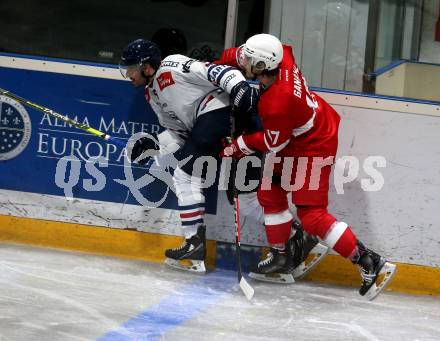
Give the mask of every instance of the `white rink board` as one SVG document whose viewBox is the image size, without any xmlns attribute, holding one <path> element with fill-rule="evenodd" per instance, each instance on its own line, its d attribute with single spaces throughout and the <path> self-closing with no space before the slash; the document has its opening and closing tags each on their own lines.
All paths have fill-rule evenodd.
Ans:
<svg viewBox="0 0 440 341">
<path fill-rule="evenodd" d="M 50 220 L 63 222 L 123 229 L 134 229 L 145 232 L 174 235 L 181 235 L 179 211 L 164 209 L 151 209 L 137 205 L 125 204 L 79 199 L 68 200 L 59 196 L 4 190 L 0 190 L 0 215 L 10 215 L 20 217 Z M 224 211 L 229 208 L 232 213 L 215 216 L 207 215 L 206 219 L 208 226 L 222 226 L 222 228 L 212 228 L 208 230 L 207 237 L 214 240 L 225 240 L 223 236 L 227 236 L 228 242 L 233 240 L 234 225 L 232 208 L 227 202 L 224 193 L 220 193 L 219 204 L 225 206 L 217 210 Z"/>
<path fill-rule="evenodd" d="M 361 189 L 360 178 L 344 187 L 345 191 L 344 196 L 332 192 L 330 210 L 339 218 L 346 220 L 350 224 L 361 239 L 378 251 L 383 253 L 396 261 L 440 267 L 439 247 L 440 243 L 440 198 L 438 194 L 440 187 L 440 153 L 439 144 L 440 117 L 406 114 L 402 113 L 340 106 L 334 107 L 342 116 L 338 157 L 345 155 L 358 157 L 361 163 L 370 155 L 383 155 L 386 160 L 386 168 L 379 168 L 385 180 L 382 190 L 375 192 L 365 192 Z"/>
<path fill-rule="evenodd" d="M 407 102 L 380 99 L 381 110 L 374 99 L 370 100 L 377 105 L 374 109 L 361 108 L 359 103 L 369 102 L 368 98 L 338 94 L 322 94 L 333 105 L 343 118 L 339 135 L 340 143 L 338 158 L 345 155 L 358 157 L 361 163 L 370 155 L 382 155 L 387 161 L 387 168 L 379 168 L 385 179 L 384 187 L 379 192 L 363 192 L 360 186 L 360 179 L 369 177 L 362 173 L 355 181 L 344 186 L 345 194 L 340 196 L 332 190 L 330 198 L 330 211 L 339 219 L 347 222 L 364 243 L 395 261 L 430 266 L 440 266 L 440 256 L 438 251 L 440 244 L 440 198 L 438 194 L 440 187 L 440 151 L 439 146 L 440 117 L 436 115 L 439 107 L 413 104 L 415 114 L 410 114 Z M 180 230 L 177 212 L 159 209 L 147 210 L 139 206 L 82 200 L 67 201 L 61 197 L 0 190 L 0 214 L 78 223 L 117 228 L 136 228 L 141 231 L 167 234 L 180 235 Z M 207 216 L 208 238 L 223 241 L 234 241 L 234 232 L 232 210 L 221 191 L 218 203 L 218 216 Z M 260 224 L 248 220 L 243 228 L 243 244 L 263 245 L 265 241 L 264 232 Z M 416 108 L 428 108 L 429 115 L 423 115 L 424 111 Z M 401 105 L 402 111 L 395 111 Z"/>
</svg>

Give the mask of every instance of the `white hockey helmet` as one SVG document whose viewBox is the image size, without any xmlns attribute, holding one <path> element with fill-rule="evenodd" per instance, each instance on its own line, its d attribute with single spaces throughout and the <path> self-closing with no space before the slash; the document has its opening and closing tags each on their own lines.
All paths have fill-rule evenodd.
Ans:
<svg viewBox="0 0 440 341">
<path fill-rule="evenodd" d="M 272 35 L 268 34 L 256 34 L 248 39 L 245 44 L 244 44 L 239 48 L 237 57 L 239 65 L 245 68 L 248 63 L 256 69 L 259 70 L 272 70 L 277 68 L 281 62 L 283 57 L 283 49 L 282 44 L 279 39 Z"/>
</svg>

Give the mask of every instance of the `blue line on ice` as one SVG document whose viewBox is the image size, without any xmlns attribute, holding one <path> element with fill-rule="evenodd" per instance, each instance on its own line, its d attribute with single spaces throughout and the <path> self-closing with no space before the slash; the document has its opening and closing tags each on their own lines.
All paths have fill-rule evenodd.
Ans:
<svg viewBox="0 0 440 341">
<path fill-rule="evenodd" d="M 157 304 L 152 306 L 147 310 L 134 317 L 126 322 L 118 328 L 109 332 L 98 339 L 98 341 L 115 341 L 122 340 L 126 341 L 133 340 L 146 340 L 150 341 L 160 339 L 168 331 L 192 319 L 204 310 L 217 302 L 225 296 L 230 294 L 237 289 L 237 282 L 235 273 L 231 271 L 217 271 L 209 273 L 185 286 L 178 289 L 178 291 L 165 298 Z"/>
</svg>

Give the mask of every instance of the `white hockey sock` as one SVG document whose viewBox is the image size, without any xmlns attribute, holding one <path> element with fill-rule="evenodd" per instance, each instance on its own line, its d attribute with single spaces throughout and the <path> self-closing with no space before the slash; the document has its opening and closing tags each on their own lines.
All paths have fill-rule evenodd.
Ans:
<svg viewBox="0 0 440 341">
<path fill-rule="evenodd" d="M 276 249 L 280 251 L 284 251 L 285 249 L 285 244 L 283 243 L 278 243 L 276 244 L 270 244 L 271 247 Z"/>
<path fill-rule="evenodd" d="M 182 227 L 184 236 L 185 236 L 185 239 L 189 239 L 193 236 L 197 234 L 198 226 L 194 225 L 192 226 L 188 226 Z"/>
</svg>

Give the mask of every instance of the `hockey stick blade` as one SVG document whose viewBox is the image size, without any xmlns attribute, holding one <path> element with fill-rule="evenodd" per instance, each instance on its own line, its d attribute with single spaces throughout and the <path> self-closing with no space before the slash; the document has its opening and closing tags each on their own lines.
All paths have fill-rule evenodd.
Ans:
<svg viewBox="0 0 440 341">
<path fill-rule="evenodd" d="M 254 294 L 254 290 L 242 275 L 240 282 L 239 283 L 241 289 L 245 295 L 248 300 L 251 300 Z"/>
</svg>

